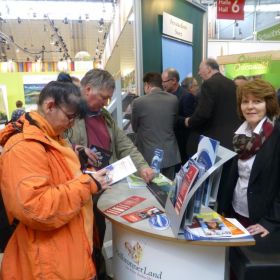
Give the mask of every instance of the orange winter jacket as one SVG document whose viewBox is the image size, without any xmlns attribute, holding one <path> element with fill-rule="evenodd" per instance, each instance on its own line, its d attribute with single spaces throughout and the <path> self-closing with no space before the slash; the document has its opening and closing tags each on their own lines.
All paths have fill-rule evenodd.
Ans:
<svg viewBox="0 0 280 280">
<path fill-rule="evenodd" d="M 91 257 L 92 245 L 93 216 L 91 194 L 97 190 L 96 185 L 88 175 L 81 174 L 77 157 L 70 147 L 60 137 L 55 135 L 49 123 L 37 113 L 33 112 L 28 117 L 22 116 L 16 127 L 9 123 L 0 133 L 0 145 L 4 146 L 0 162 L 0 174 L 1 190 L 10 223 L 16 218 L 19 223 L 5 250 L 1 268 L 0 279 L 7 280 L 13 279 L 18 280 L 47 279 L 80 280 L 93 279 L 95 275 L 95 268 Z M 32 119 L 36 121 L 36 125 L 32 124 Z"/>
</svg>

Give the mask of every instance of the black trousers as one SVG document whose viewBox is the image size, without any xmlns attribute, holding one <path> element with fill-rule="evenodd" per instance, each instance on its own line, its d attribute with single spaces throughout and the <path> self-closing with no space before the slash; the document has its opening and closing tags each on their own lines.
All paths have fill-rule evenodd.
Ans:
<svg viewBox="0 0 280 280">
<path fill-rule="evenodd" d="M 107 276 L 106 269 L 105 259 L 102 253 L 102 249 L 105 235 L 106 227 L 106 223 L 104 215 L 101 213 L 97 207 L 97 203 L 102 193 L 98 193 L 98 194 L 93 195 L 93 209 L 95 221 L 95 227 L 97 228 L 99 241 L 100 241 L 99 246 L 94 246 L 93 251 L 92 257 L 96 267 L 96 271 L 97 277 L 96 275 L 96 280 L 108 280 Z"/>
</svg>

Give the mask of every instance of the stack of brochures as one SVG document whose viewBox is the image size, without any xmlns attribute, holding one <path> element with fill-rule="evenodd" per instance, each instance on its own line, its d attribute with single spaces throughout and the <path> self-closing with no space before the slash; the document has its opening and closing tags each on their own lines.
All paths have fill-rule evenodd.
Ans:
<svg viewBox="0 0 280 280">
<path fill-rule="evenodd" d="M 203 176 L 214 164 L 216 159 L 217 151 L 219 146 L 219 142 L 208 137 L 201 136 L 198 146 L 198 150 L 196 156 L 190 159 L 184 164 L 180 170 L 176 175 L 175 179 L 176 185 L 175 189 L 175 193 L 170 196 L 176 212 L 179 215 L 185 201 L 189 195 L 192 188 L 195 184 L 197 180 Z M 209 201 L 211 192 L 212 183 L 211 178 L 208 178 L 201 187 L 199 187 L 192 197 L 189 199 L 188 208 L 188 217 L 191 217 L 190 222 L 192 219 L 192 213 L 200 213 L 201 205 L 208 206 Z"/>
<path fill-rule="evenodd" d="M 185 239 L 190 240 L 212 240 L 231 239 L 229 238 L 238 239 L 242 239 L 251 238 L 250 234 L 236 219 L 232 218 L 225 218 L 221 216 L 217 213 L 213 211 L 209 212 L 205 212 L 195 216 L 193 220 L 192 225 L 184 227 L 184 233 Z"/>
</svg>

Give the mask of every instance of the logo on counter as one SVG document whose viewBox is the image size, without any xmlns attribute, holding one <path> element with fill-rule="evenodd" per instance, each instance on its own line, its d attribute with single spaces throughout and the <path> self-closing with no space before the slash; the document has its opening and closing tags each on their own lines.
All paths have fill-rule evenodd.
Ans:
<svg viewBox="0 0 280 280">
<path fill-rule="evenodd" d="M 139 265 L 140 262 L 142 258 L 143 254 L 143 250 L 139 242 L 136 242 L 135 246 L 134 244 L 133 246 L 130 242 L 126 241 L 125 243 L 125 247 L 128 253 L 128 255 L 133 261 Z"/>
<path fill-rule="evenodd" d="M 121 247 L 125 249 L 123 250 L 118 250 L 118 248 L 115 248 L 115 251 L 116 255 L 123 264 L 127 271 L 134 274 L 140 276 L 142 280 L 143 279 L 151 280 L 155 279 L 163 279 L 163 273 L 162 271 L 156 272 L 154 271 L 149 267 L 145 265 L 140 265 L 140 264 L 143 260 L 144 252 L 143 245 L 142 247 L 139 241 L 133 242 L 125 241 Z"/>
</svg>

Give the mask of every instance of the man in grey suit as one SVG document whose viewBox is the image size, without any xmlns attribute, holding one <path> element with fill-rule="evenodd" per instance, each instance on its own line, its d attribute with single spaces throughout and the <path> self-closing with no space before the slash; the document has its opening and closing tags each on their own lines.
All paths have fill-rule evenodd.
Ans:
<svg viewBox="0 0 280 280">
<path fill-rule="evenodd" d="M 161 167 L 161 173 L 173 180 L 175 175 L 175 165 L 180 163 L 180 155 L 174 131 L 174 127 L 176 122 L 178 111 L 178 98 L 174 95 L 161 90 L 161 86 L 162 82 L 160 73 L 149 72 L 145 74 L 143 79 L 145 95 L 138 98 L 132 103 L 132 127 L 136 135 L 136 145 L 138 149 L 142 154 L 147 162 L 151 163 L 155 148 L 163 149 L 164 155 Z"/>
</svg>

